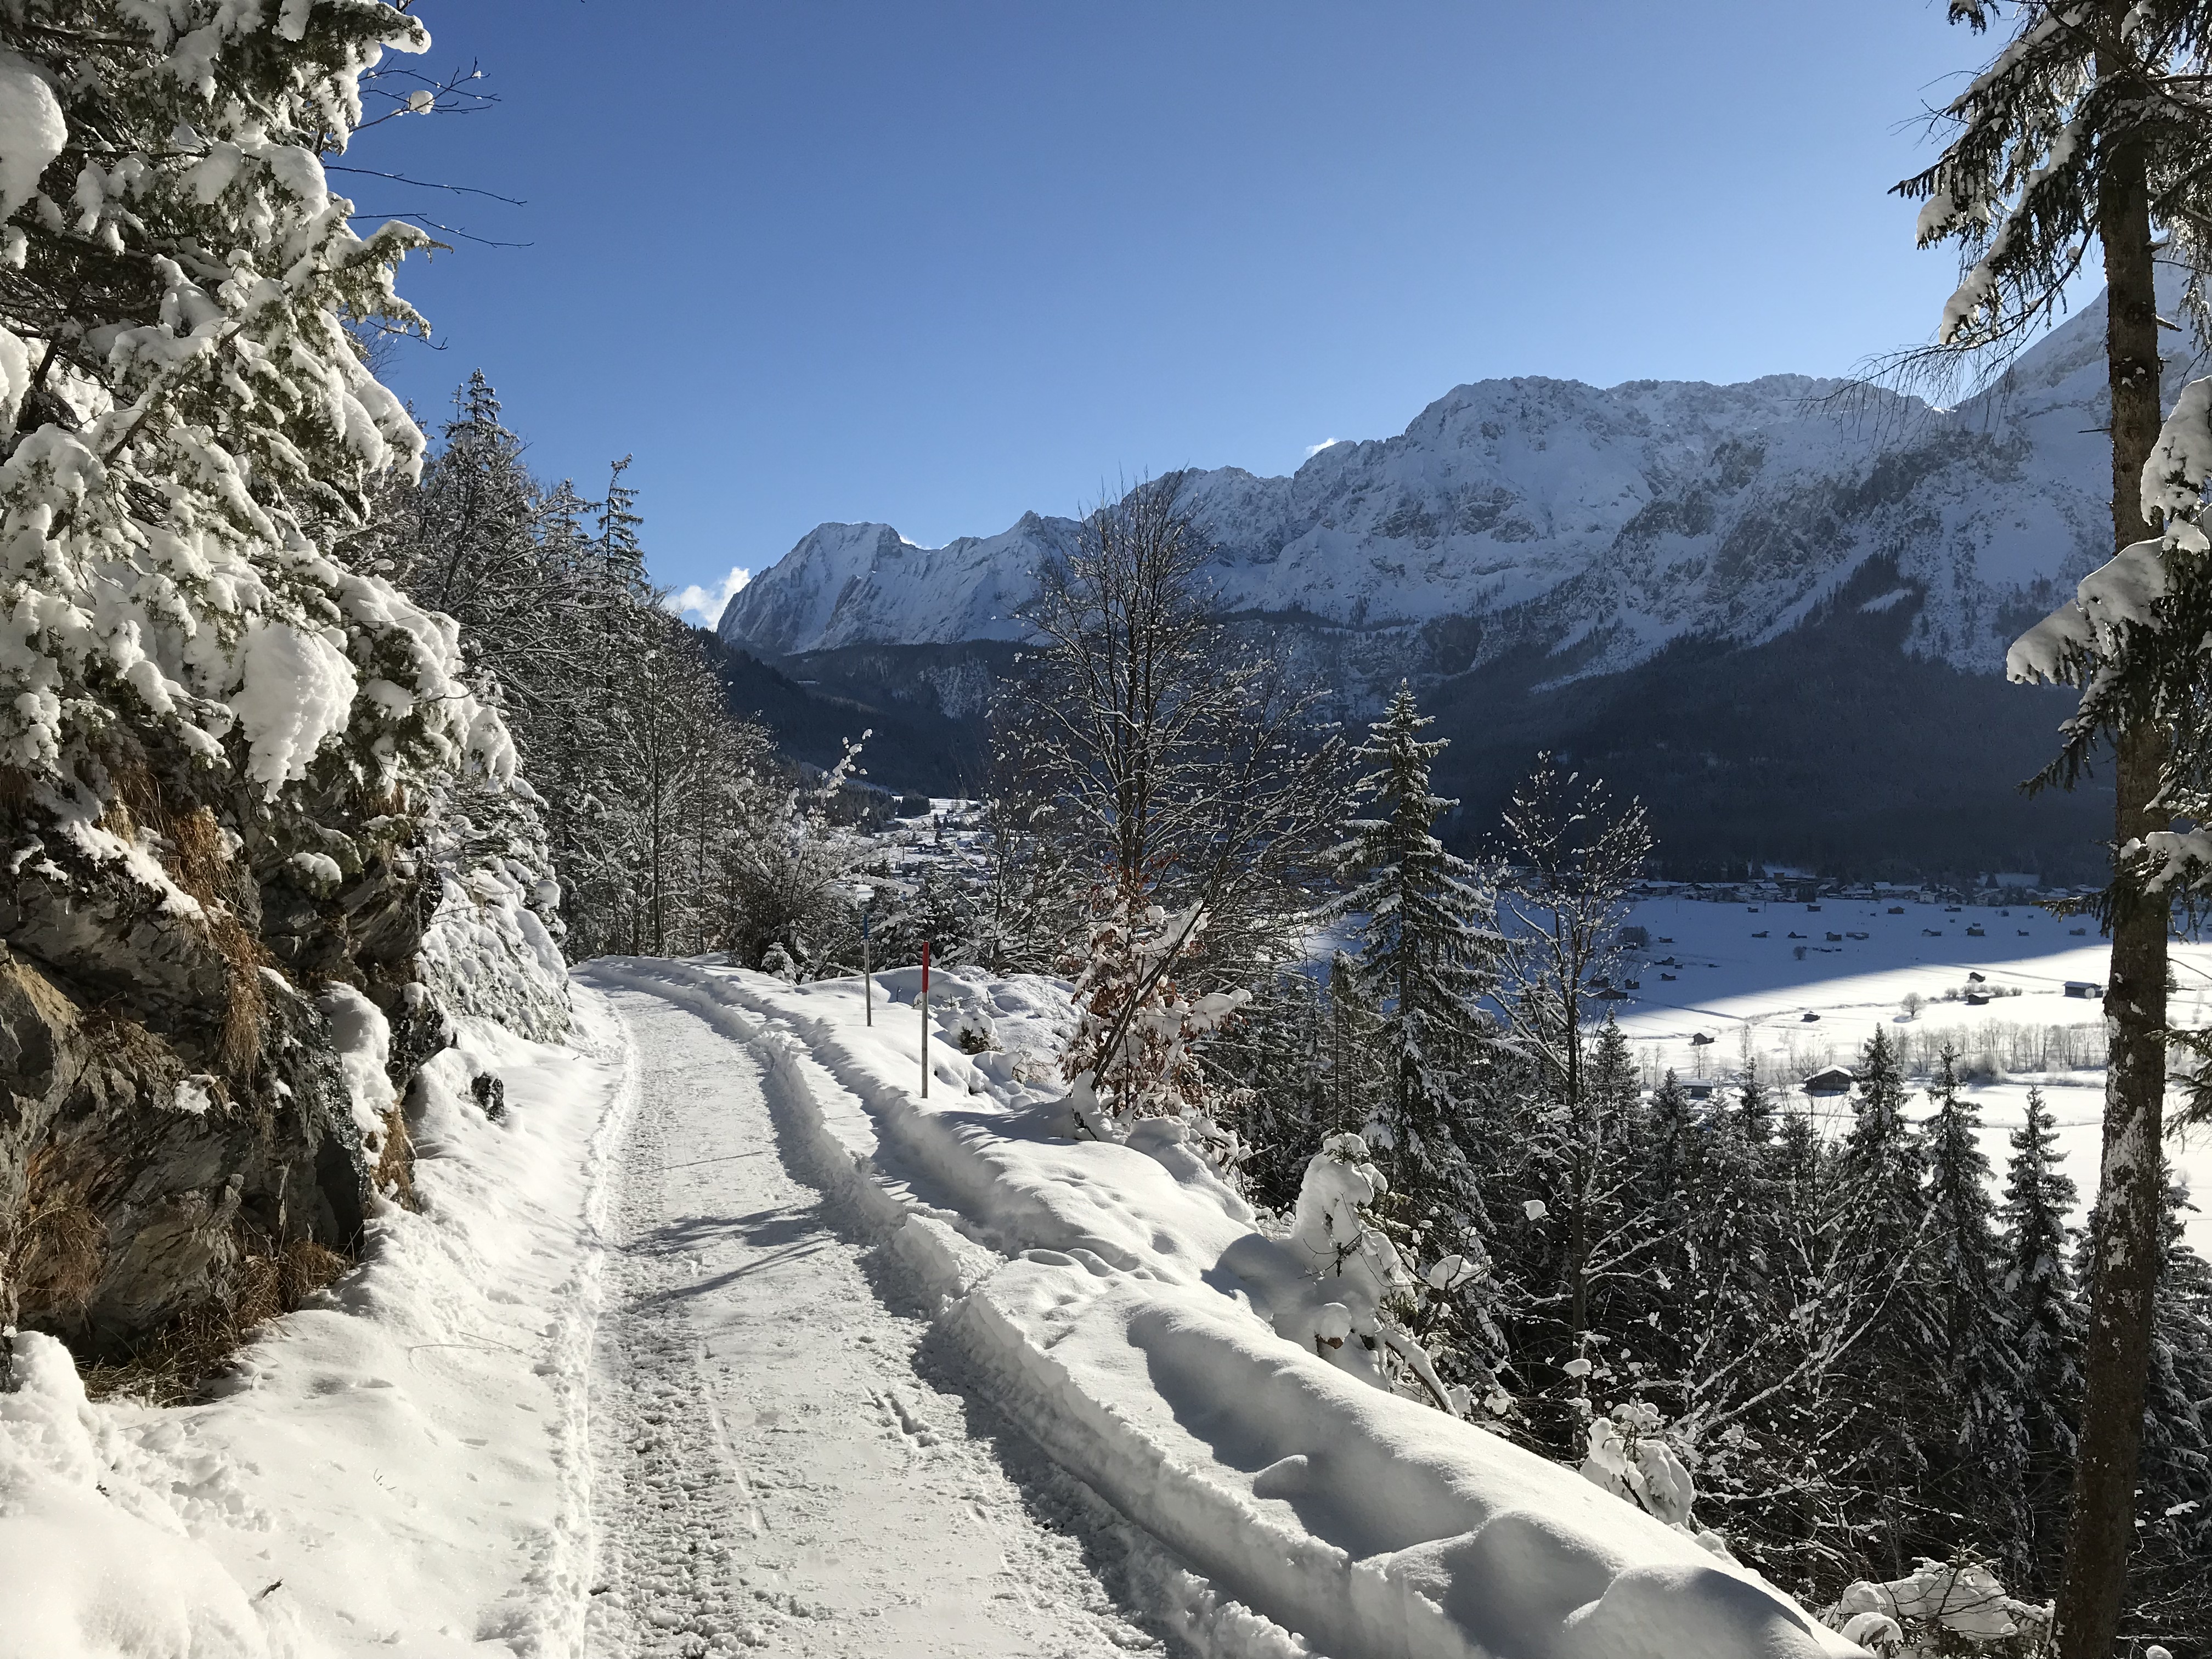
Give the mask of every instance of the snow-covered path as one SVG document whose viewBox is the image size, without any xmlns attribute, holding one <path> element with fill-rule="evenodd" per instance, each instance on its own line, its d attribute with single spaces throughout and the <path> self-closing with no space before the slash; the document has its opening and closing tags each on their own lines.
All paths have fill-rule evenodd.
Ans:
<svg viewBox="0 0 2212 1659">
<path fill-rule="evenodd" d="M 1115 1600 L 1116 1528 L 1086 1493 L 1018 1442 L 997 1439 L 988 1407 L 959 1395 L 957 1361 L 932 1348 L 925 1320 L 896 1310 L 901 1285 L 817 1192 L 793 1176 L 763 1091 L 759 1058 L 690 1012 L 646 993 L 611 993 L 635 1042 L 641 1097 L 613 1184 L 611 1233 L 591 1393 L 598 1548 L 588 1647 L 594 1656 L 721 1654 L 752 1650 L 822 1656 L 1105 1655 L 1159 1644 Z"/>
</svg>

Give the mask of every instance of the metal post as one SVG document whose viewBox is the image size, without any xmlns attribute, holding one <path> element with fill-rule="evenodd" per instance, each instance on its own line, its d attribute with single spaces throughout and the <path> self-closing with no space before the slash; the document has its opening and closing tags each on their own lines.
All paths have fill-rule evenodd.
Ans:
<svg viewBox="0 0 2212 1659">
<path fill-rule="evenodd" d="M 921 1024 L 921 1097 L 928 1097 L 930 1077 L 928 994 L 930 946 L 928 941 L 923 940 L 921 947 L 921 986 L 919 1004 Z"/>
<path fill-rule="evenodd" d="M 864 907 L 863 916 L 863 941 L 865 1024 L 872 1027 L 872 987 L 869 935 L 870 912 Z"/>
</svg>

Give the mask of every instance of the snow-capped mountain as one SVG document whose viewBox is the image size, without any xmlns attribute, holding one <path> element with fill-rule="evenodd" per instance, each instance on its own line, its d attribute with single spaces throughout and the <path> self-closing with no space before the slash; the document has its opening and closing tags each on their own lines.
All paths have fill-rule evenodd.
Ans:
<svg viewBox="0 0 2212 1659">
<path fill-rule="evenodd" d="M 2100 299 L 2029 351 L 1997 386 L 1952 410 L 1801 376 L 1775 376 L 1738 385 L 1641 381 L 1601 389 L 1571 381 L 1525 377 L 1462 385 L 1431 405 L 1397 438 L 1331 445 L 1285 478 L 1224 468 L 1188 475 L 1186 494 L 1218 549 L 1212 575 L 1231 607 L 1369 635 L 1378 671 L 1460 672 L 1519 644 L 1572 653 L 1560 670 L 1579 676 L 1626 669 L 1686 635 L 1752 644 L 1789 629 L 1870 559 L 1893 560 L 1900 589 L 1921 595 L 1905 648 L 1972 672 L 1996 672 L 2012 632 L 2102 558 L 2109 534 Z M 729 602 L 719 625 L 725 641 L 773 657 L 840 647 L 1018 639 L 1036 565 L 1074 532 L 1071 520 L 1030 514 L 1001 534 L 922 549 L 884 525 L 823 524 Z"/>
</svg>

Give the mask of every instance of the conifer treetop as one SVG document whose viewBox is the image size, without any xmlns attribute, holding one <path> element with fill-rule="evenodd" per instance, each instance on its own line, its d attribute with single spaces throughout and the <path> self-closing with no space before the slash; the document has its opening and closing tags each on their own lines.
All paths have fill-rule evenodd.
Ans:
<svg viewBox="0 0 2212 1659">
<path fill-rule="evenodd" d="M 420 331 L 422 321 L 393 290 L 397 264 L 428 239 L 404 223 L 359 235 L 325 167 L 364 125 L 364 86 L 387 51 L 422 52 L 429 39 L 412 16 L 374 0 L 293 0 L 276 9 L 204 0 L 27 0 L 0 20 L 0 669 L 14 694 L 0 702 L 0 763 L 27 779 L 86 851 L 149 874 L 118 839 L 90 827 L 109 789 L 102 753 L 118 723 L 182 794 L 229 790 L 278 819 L 307 779 L 390 799 L 470 765 L 503 782 L 515 763 L 502 723 L 463 680 L 456 626 L 337 556 L 366 518 L 373 479 L 419 468 L 424 439 L 397 398 L 371 374 L 348 326 Z"/>
</svg>

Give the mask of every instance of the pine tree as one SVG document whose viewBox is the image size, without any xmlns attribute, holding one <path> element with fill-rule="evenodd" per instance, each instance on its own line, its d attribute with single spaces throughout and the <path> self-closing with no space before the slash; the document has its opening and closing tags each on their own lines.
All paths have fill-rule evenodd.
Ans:
<svg viewBox="0 0 2212 1659">
<path fill-rule="evenodd" d="M 1828 1271 L 1828 1318 L 1850 1346 L 1840 1354 L 1833 1382 L 1854 1478 L 1869 1496 L 1861 1515 L 1886 1534 L 1893 1561 L 1902 1565 L 1911 1534 L 1909 1506 L 1926 1473 L 1925 1429 L 1942 1419 L 1930 1404 L 1931 1387 L 1942 1365 L 1941 1317 L 1930 1303 L 1923 1261 L 1929 1241 L 1925 1148 L 1905 1112 L 1908 1097 L 1894 1048 L 1879 1027 L 1863 1053 L 1853 1123 L 1836 1151 L 1826 1201 L 1835 1244 Z"/>
<path fill-rule="evenodd" d="M 1394 1193 L 1410 1204 L 1442 1205 L 1455 1229 L 1463 1225 L 1470 1168 L 1463 1125 L 1466 1095 L 1492 1023 L 1481 1003 L 1495 988 L 1498 942 L 1491 899 L 1471 866 L 1445 850 L 1432 832 L 1436 819 L 1455 804 L 1431 793 L 1431 765 L 1448 744 L 1419 737 L 1433 720 L 1419 714 L 1411 689 L 1402 684 L 1354 758 L 1371 769 L 1354 796 L 1376 814 L 1347 821 L 1348 839 L 1334 853 L 1346 889 L 1337 911 L 1360 917 L 1360 948 L 1345 964 L 1350 990 L 1378 1016 L 1374 1037 L 1386 1080 L 1377 1120 L 1368 1131 Z"/>
<path fill-rule="evenodd" d="M 1337 1132 L 1331 1111 L 1331 1083 L 1327 1060 L 1328 1018 L 1319 986 L 1307 974 L 1284 973 L 1248 1008 L 1243 1019 L 1215 1042 L 1206 1058 L 1235 1085 L 1224 1107 L 1249 1152 L 1239 1170 L 1244 1191 L 1256 1206 L 1286 1213 L 1296 1201 L 1307 1164 L 1327 1138 Z"/>
<path fill-rule="evenodd" d="M 2039 1089 L 2029 1089 L 2023 1126 L 2012 1133 L 2003 1209 L 2004 1249 L 2003 1291 L 2010 1307 L 2012 1346 L 2019 1359 L 2012 1397 L 2022 1442 L 2021 1552 L 2039 1582 L 2055 1567 L 2054 1551 L 2063 1537 L 2064 1503 L 2070 1476 L 2081 1379 L 2081 1311 L 2069 1266 L 2069 1233 L 2066 1219 L 2077 1200 L 2075 1182 L 2058 1170 L 2057 1133 Z"/>
<path fill-rule="evenodd" d="M 2025 1483 L 2025 1449 L 2014 1404 L 2021 1367 L 2009 1308 L 2001 1287 L 2002 1250 L 1989 1186 L 1990 1171 L 1978 1142 L 1978 1113 L 1959 1090 L 1954 1050 L 1945 1046 L 1932 1091 L 1936 1109 L 1927 1132 L 1929 1161 L 1927 1249 L 1923 1261 L 1939 1324 L 1940 1382 L 1948 1406 L 1951 1444 L 1935 1477 L 1948 1504 L 1984 1528 L 1995 1517 L 2017 1516 Z"/>
<path fill-rule="evenodd" d="M 1756 1059 L 1747 1055 L 1742 1071 L 1735 1115 L 1738 1131 L 1745 1143 L 1763 1157 L 1771 1152 L 1776 1131 L 1770 1089 L 1760 1078 Z"/>
<path fill-rule="evenodd" d="M 1350 955 L 1340 950 L 1334 953 L 1327 987 L 1328 1124 L 1328 1133 L 1360 1133 L 1382 1112 L 1388 1079 L 1381 1066 L 1380 1012 L 1364 994 Z"/>
<path fill-rule="evenodd" d="M 1657 1232 L 1679 1233 L 1691 1199 L 1698 1124 L 1695 1109 L 1676 1073 L 1669 1067 L 1651 1097 L 1644 1125 L 1644 1146 L 1641 1161 L 1646 1205 Z"/>
<path fill-rule="evenodd" d="M 1641 1098 L 1638 1073 L 1625 1034 L 1609 1012 L 1593 1042 L 1587 1073 L 1589 1087 L 1601 1144 L 1626 1146 L 1634 1140 Z"/>
</svg>

